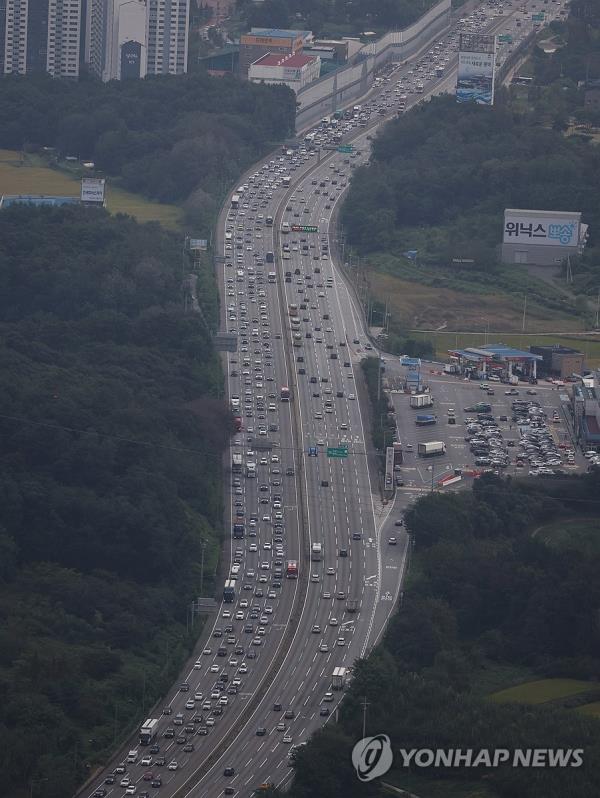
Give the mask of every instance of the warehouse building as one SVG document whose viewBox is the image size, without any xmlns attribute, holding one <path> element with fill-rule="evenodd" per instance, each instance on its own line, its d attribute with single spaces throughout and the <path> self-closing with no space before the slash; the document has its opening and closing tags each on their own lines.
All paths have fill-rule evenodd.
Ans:
<svg viewBox="0 0 600 798">
<path fill-rule="evenodd" d="M 542 361 L 538 365 L 538 376 L 550 376 L 565 379 L 570 377 L 574 374 L 580 375 L 583 372 L 585 355 L 577 350 L 559 345 L 539 346 L 531 346 L 529 351 L 542 357 Z"/>
<path fill-rule="evenodd" d="M 588 226 L 581 222 L 581 212 L 510 209 L 506 209 L 504 215 L 504 225 L 502 249 L 502 262 L 513 264 L 528 264 L 544 266 L 556 266 L 562 264 L 568 257 L 581 254 L 585 246 Z"/>
<path fill-rule="evenodd" d="M 268 53 L 250 65 L 248 77 L 251 82 L 258 83 L 286 85 L 296 93 L 305 86 L 317 79 L 320 74 L 321 62 L 319 57 L 295 53 L 285 56 Z"/>
<path fill-rule="evenodd" d="M 304 46 L 312 43 L 313 35 L 311 31 L 252 28 L 250 32 L 242 35 L 240 39 L 239 73 L 242 78 L 248 77 L 250 66 L 265 55 L 270 54 L 278 54 L 284 56 L 302 52 Z"/>
<path fill-rule="evenodd" d="M 585 378 L 573 386 L 572 404 L 573 422 L 578 441 L 582 449 L 600 451 L 600 404 L 598 394 L 598 371 L 594 376 Z"/>
</svg>

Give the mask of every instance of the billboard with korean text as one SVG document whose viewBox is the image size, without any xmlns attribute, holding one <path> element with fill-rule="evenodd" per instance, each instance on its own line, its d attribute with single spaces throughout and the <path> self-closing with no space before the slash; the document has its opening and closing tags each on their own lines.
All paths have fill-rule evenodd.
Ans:
<svg viewBox="0 0 600 798">
<path fill-rule="evenodd" d="M 534 211 L 522 211 L 517 213 L 506 211 L 504 221 L 503 243 L 544 245 L 558 247 L 578 247 L 580 234 L 580 215 L 575 213 L 538 214 Z"/>
<path fill-rule="evenodd" d="M 495 36 L 472 34 L 460 34 L 456 94 L 457 102 L 473 102 L 477 104 L 492 105 L 494 99 L 495 53 Z"/>
</svg>

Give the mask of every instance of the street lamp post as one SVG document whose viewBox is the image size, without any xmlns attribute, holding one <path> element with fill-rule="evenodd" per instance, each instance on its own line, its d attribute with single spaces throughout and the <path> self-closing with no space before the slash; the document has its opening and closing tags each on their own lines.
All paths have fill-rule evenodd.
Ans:
<svg viewBox="0 0 600 798">
<path fill-rule="evenodd" d="M 434 490 L 434 467 L 435 466 L 431 465 L 427 467 L 428 469 L 431 473 L 431 492 L 435 491 Z"/>
</svg>

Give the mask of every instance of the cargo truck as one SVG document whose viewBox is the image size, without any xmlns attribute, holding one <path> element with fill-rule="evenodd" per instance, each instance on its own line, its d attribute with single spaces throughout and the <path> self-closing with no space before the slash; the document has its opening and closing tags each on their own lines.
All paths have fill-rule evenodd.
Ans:
<svg viewBox="0 0 600 798">
<path fill-rule="evenodd" d="M 416 416 L 415 422 L 417 426 L 425 426 L 432 425 L 437 423 L 437 416 L 429 414 L 421 414 Z"/>
<path fill-rule="evenodd" d="M 343 667 L 335 667 L 332 676 L 332 690 L 343 690 L 345 686 L 347 677 L 347 668 Z"/>
<path fill-rule="evenodd" d="M 242 473 L 242 455 L 238 452 L 234 452 L 232 455 L 232 473 L 237 474 Z"/>
<path fill-rule="evenodd" d="M 246 477 L 249 478 L 256 478 L 256 464 L 253 462 L 248 462 L 246 465 Z"/>
<path fill-rule="evenodd" d="M 323 550 L 322 543 L 316 542 L 312 544 L 311 555 L 311 560 L 315 562 L 321 561 L 322 557 L 322 552 Z"/>
<path fill-rule="evenodd" d="M 155 739 L 158 725 L 158 719 L 154 718 L 148 718 L 143 724 L 140 729 L 139 736 L 139 740 L 140 744 L 145 746 L 149 744 Z"/>
<path fill-rule="evenodd" d="M 429 442 L 418 442 L 418 456 L 427 457 L 444 455 L 446 452 L 446 444 L 441 441 L 433 441 Z"/>
<path fill-rule="evenodd" d="M 429 407 L 433 405 L 433 397 L 429 394 L 417 394 L 410 396 L 410 408 L 418 408 Z"/>
</svg>

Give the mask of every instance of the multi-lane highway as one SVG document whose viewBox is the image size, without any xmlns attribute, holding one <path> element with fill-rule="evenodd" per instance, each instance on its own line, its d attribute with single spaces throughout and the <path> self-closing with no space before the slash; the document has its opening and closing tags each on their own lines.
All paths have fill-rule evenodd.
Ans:
<svg viewBox="0 0 600 798">
<path fill-rule="evenodd" d="M 301 147 L 271 157 L 243 180 L 221 221 L 219 243 L 223 260 L 219 275 L 224 324 L 238 336 L 238 351 L 227 356 L 228 398 L 241 426 L 230 452 L 228 525 L 232 528 L 226 601 L 221 604 L 207 643 L 157 713 L 156 736 L 148 747 L 136 745 L 136 760 L 103 775 L 87 794 L 182 796 L 250 795 L 261 783 L 283 784 L 290 776 L 289 751 L 332 717 L 344 691 L 332 689 L 333 668 L 349 668 L 376 643 L 396 602 L 406 557 L 406 540 L 396 527 L 408 498 L 399 495 L 394 506 L 383 507 L 371 486 L 368 464 L 369 439 L 357 395 L 357 366 L 372 348 L 366 336 L 361 309 L 330 255 L 330 222 L 355 167 L 367 159 L 374 128 L 451 81 L 456 31 L 452 31 L 415 63 L 389 68 L 365 103 L 339 122 L 329 121 L 308 134 Z M 489 10 L 472 18 L 472 30 L 506 24 Z M 345 152 L 325 148 L 341 143 L 353 145 Z M 393 529 L 399 545 L 387 543 Z"/>
</svg>

